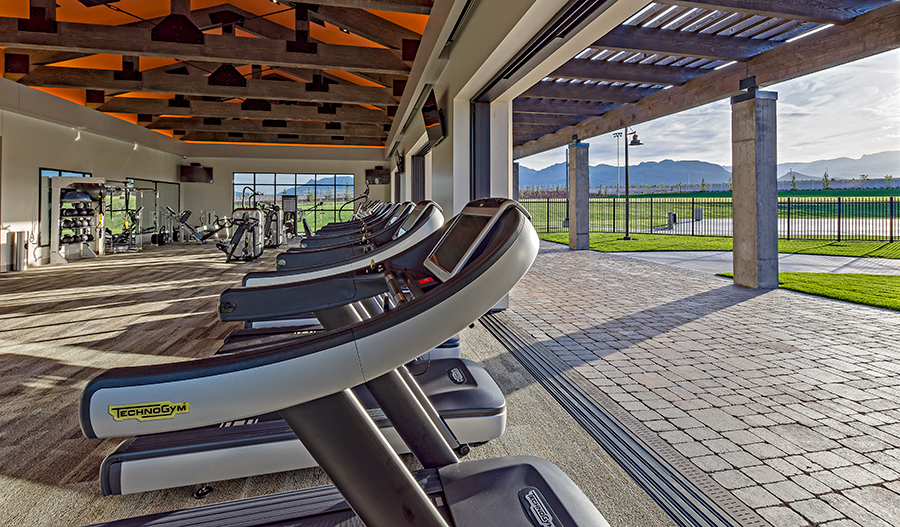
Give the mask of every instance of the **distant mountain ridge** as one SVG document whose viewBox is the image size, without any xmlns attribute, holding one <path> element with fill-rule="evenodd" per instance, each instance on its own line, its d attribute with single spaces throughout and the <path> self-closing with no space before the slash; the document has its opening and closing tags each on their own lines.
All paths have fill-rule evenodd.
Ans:
<svg viewBox="0 0 900 527">
<path fill-rule="evenodd" d="M 780 181 L 790 181 L 792 169 L 798 180 L 821 180 L 827 169 L 830 179 L 858 179 L 861 174 L 867 174 L 871 180 L 883 178 L 887 174 L 900 176 L 900 150 L 865 155 L 856 160 L 844 157 L 807 163 L 779 163 L 777 168 Z M 681 161 L 665 160 L 660 162 L 645 162 L 629 167 L 629 179 L 632 186 L 658 185 L 672 186 L 679 185 L 698 185 L 703 181 L 710 185 L 727 183 L 731 175 L 731 168 L 701 161 Z M 566 187 L 566 163 L 558 163 L 538 171 L 519 165 L 519 188 L 545 188 Z M 590 166 L 590 187 L 617 186 L 617 167 L 603 164 Z M 624 167 L 618 167 L 618 180 L 620 185 L 624 185 Z"/>
</svg>

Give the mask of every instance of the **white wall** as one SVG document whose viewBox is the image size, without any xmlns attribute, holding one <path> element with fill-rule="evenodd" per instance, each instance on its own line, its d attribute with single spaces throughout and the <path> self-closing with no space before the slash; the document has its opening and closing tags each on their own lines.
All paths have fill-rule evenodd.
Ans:
<svg viewBox="0 0 900 527">
<path fill-rule="evenodd" d="M 133 177 L 161 181 L 177 181 L 176 167 L 181 158 L 173 153 L 168 153 L 90 132 L 5 110 L 0 110 L 0 136 L 3 140 L 0 155 L 0 225 L 0 270 L 8 271 L 11 258 L 11 232 L 26 231 L 31 233 L 29 264 L 39 261 L 37 238 L 39 230 L 39 172 L 41 168 L 88 172 L 97 177 L 118 181 Z"/>
</svg>

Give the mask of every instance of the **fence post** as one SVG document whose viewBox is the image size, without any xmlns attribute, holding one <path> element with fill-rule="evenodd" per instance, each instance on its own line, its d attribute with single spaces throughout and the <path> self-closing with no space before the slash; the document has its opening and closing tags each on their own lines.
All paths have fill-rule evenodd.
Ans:
<svg viewBox="0 0 900 527">
<path fill-rule="evenodd" d="M 617 232 L 617 209 L 618 211 L 617 197 L 613 197 L 612 214 L 612 231 L 613 233 Z"/>
<path fill-rule="evenodd" d="M 840 195 L 837 199 L 837 241 L 841 242 L 841 212 L 842 214 L 841 207 L 841 199 Z"/>
<path fill-rule="evenodd" d="M 650 197 L 649 206 L 650 204 L 650 215 L 649 217 L 650 219 L 649 231 L 652 235 L 653 229 L 653 199 L 654 198 Z"/>
<path fill-rule="evenodd" d="M 791 240 L 791 199 L 789 196 L 787 199 L 787 240 Z"/>
<path fill-rule="evenodd" d="M 546 210 L 547 210 L 545 226 L 547 234 L 548 233 L 550 232 L 550 199 L 549 197 L 544 199 L 546 199 Z"/>
<path fill-rule="evenodd" d="M 695 236 L 695 226 L 694 228 L 695 223 L 694 219 L 695 201 L 695 197 L 692 197 L 691 202 L 691 232 L 691 236 Z"/>
<path fill-rule="evenodd" d="M 891 196 L 889 202 L 889 236 L 890 242 L 894 242 L 894 216 L 893 212 L 894 206 L 894 198 L 895 197 Z"/>
</svg>

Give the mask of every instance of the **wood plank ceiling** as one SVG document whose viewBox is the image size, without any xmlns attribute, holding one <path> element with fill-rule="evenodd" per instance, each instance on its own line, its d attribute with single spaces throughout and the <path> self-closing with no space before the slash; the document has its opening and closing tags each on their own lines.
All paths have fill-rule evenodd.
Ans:
<svg viewBox="0 0 900 527">
<path fill-rule="evenodd" d="M 404 89 L 431 8 L 432 0 L 314 0 L 305 3 L 273 0 L 4 0 L 0 6 L 0 45 L 3 49 L 3 69 L 5 78 L 52 93 L 185 141 L 208 142 L 362 146 L 383 147 Z"/>
<path fill-rule="evenodd" d="M 584 139 L 621 127 L 710 102 L 738 88 L 734 79 L 713 75 L 736 64 L 753 64 L 754 59 L 763 56 L 771 63 L 785 59 L 769 52 L 794 41 L 815 42 L 814 35 L 824 36 L 831 26 L 848 27 L 863 33 L 893 23 L 892 33 L 877 44 L 886 48 L 897 46 L 897 5 L 890 0 L 820 0 L 805 2 L 790 0 L 655 0 L 624 23 L 605 35 L 513 101 L 513 141 L 516 159 L 563 145 L 576 137 Z M 862 27 L 853 28 L 853 22 L 863 15 L 876 10 L 886 11 L 884 15 L 863 21 Z M 785 78 L 802 73 L 804 65 L 791 68 L 785 60 L 784 71 L 777 74 Z M 833 39 L 833 47 L 857 45 L 856 34 L 844 39 Z M 703 93 L 709 84 L 727 82 L 729 86 L 714 93 Z M 842 57 L 840 51 L 825 49 L 823 53 L 834 51 L 834 64 L 852 59 Z M 667 100 L 660 92 L 672 89 Z M 823 67 L 819 64 L 809 64 L 808 68 Z"/>
</svg>

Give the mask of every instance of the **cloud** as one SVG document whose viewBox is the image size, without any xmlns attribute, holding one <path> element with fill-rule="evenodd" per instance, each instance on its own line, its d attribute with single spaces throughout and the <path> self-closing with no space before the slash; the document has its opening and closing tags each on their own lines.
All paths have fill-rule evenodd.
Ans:
<svg viewBox="0 0 900 527">
<path fill-rule="evenodd" d="M 888 150 L 900 150 L 900 49 L 899 49 L 764 88 L 778 93 L 777 113 L 778 162 L 806 162 L 843 156 L 853 158 Z M 712 103 L 634 127 L 645 145 L 630 150 L 630 164 L 645 161 L 660 161 L 667 158 L 682 160 L 702 160 L 727 166 L 731 165 L 731 112 L 729 100 Z M 591 166 L 600 163 L 616 165 L 616 141 L 610 134 L 589 139 Z M 565 162 L 565 147 L 519 160 L 523 166 L 538 169 L 557 163 Z M 620 164 L 624 162 L 620 139 Z"/>
</svg>

